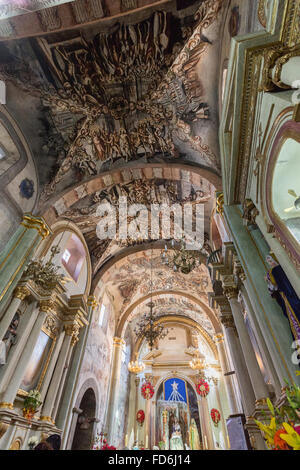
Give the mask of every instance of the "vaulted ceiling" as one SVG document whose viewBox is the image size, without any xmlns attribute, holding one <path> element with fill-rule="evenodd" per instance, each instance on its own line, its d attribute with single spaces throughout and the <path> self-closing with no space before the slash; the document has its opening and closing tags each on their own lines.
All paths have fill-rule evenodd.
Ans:
<svg viewBox="0 0 300 470">
<path fill-rule="evenodd" d="M 214 206 L 215 191 L 220 184 L 220 170 L 218 140 L 218 93 L 220 40 L 219 29 L 222 19 L 223 0 L 113 0 L 46 1 L 48 9 L 40 1 L 20 0 L 0 12 L 4 19 L 0 27 L 0 77 L 8 83 L 9 107 L 12 114 L 17 117 L 23 132 L 29 143 L 36 163 L 40 185 L 39 213 L 50 223 L 63 218 L 76 223 L 84 235 L 91 254 L 95 287 L 101 279 L 119 316 L 116 320 L 120 323 L 128 308 L 149 295 L 151 239 L 119 241 L 117 236 L 112 240 L 99 240 L 96 233 L 98 204 L 107 201 L 116 207 L 119 196 L 126 195 L 129 203 L 143 203 L 149 208 L 152 203 L 204 203 L 204 229 L 209 254 L 210 219 Z M 156 312 L 191 316 L 212 336 L 217 326 L 192 299 L 197 298 L 207 306 L 210 283 L 207 270 L 202 264 L 189 275 L 175 274 L 161 263 L 161 247 L 156 246 L 153 255 L 154 289 L 164 300 L 163 304 L 157 299 Z M 190 297 L 179 301 L 176 295 L 189 292 Z M 167 291 L 176 293 L 174 303 Z"/>
</svg>

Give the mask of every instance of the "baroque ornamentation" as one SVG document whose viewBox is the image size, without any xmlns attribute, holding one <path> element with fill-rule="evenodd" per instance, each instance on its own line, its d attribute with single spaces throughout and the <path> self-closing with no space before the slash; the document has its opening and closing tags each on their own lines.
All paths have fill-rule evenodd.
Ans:
<svg viewBox="0 0 300 470">
<path fill-rule="evenodd" d="M 55 265 L 52 261 L 53 257 L 60 251 L 56 245 L 51 248 L 51 255 L 48 261 L 44 262 L 41 260 L 34 260 L 29 263 L 23 275 L 24 280 L 31 279 L 38 285 L 40 285 L 43 289 L 47 291 L 51 291 L 59 282 L 63 281 L 65 277 L 63 274 L 59 274 L 58 271 L 60 267 Z"/>
<path fill-rule="evenodd" d="M 23 286 L 17 286 L 14 292 L 13 296 L 16 298 L 20 299 L 22 301 L 27 297 L 30 295 L 30 291 L 27 287 Z"/>
</svg>

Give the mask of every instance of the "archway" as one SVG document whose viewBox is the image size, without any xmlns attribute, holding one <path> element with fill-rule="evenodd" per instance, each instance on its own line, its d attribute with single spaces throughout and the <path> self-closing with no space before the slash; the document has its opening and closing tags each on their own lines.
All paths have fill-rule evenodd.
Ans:
<svg viewBox="0 0 300 470">
<path fill-rule="evenodd" d="M 87 450 L 91 449 L 93 436 L 93 423 L 95 422 L 96 406 L 96 398 L 94 390 L 92 388 L 88 388 L 84 394 L 80 403 L 79 407 L 81 411 L 77 421 L 73 440 L 71 450 Z"/>
<path fill-rule="evenodd" d="M 194 450 L 199 450 L 203 448 L 203 442 L 201 428 L 201 422 L 197 397 L 194 388 L 184 377 L 180 378 L 176 376 L 171 377 L 167 376 L 162 380 L 157 388 L 155 406 L 156 413 L 154 417 L 155 423 L 155 441 L 160 443 L 160 446 L 166 450 L 180 450 L 184 448 L 191 448 Z"/>
</svg>

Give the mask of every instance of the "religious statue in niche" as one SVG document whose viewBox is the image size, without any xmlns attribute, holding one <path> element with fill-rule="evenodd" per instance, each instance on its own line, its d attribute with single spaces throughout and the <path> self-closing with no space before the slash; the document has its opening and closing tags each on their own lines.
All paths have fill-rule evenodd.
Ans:
<svg viewBox="0 0 300 470">
<path fill-rule="evenodd" d="M 300 340 L 300 300 L 298 296 L 281 266 L 279 264 L 274 254 L 272 253 L 265 258 L 271 268 L 268 272 L 266 278 L 270 294 L 278 303 L 283 311 L 284 315 L 288 318 L 293 336 L 294 336 L 295 340 Z"/>
<path fill-rule="evenodd" d="M 201 446 L 200 442 L 199 435 L 196 423 L 194 418 L 192 418 L 190 427 L 189 432 L 189 436 L 190 448 L 193 450 L 201 450 Z"/>
<path fill-rule="evenodd" d="M 19 314 L 17 313 L 14 317 L 7 331 L 4 336 L 2 341 L 0 341 L 0 366 L 6 364 L 8 355 L 12 345 L 16 344 L 17 338 L 17 330 L 19 322 Z"/>
<path fill-rule="evenodd" d="M 178 418 L 173 414 L 171 412 L 169 420 L 170 438 L 170 450 L 182 450 L 184 449 L 181 430 L 181 426 L 180 426 Z"/>
</svg>

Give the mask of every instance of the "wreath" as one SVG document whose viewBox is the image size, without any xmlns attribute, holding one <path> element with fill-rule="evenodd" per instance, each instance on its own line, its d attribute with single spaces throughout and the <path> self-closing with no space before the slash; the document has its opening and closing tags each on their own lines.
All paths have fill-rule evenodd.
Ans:
<svg viewBox="0 0 300 470">
<path fill-rule="evenodd" d="M 154 389 L 151 383 L 150 382 L 146 382 L 142 385 L 141 389 L 141 393 L 144 399 L 148 399 L 147 400 L 152 398 L 154 394 Z"/>
<path fill-rule="evenodd" d="M 218 410 L 213 408 L 210 413 L 212 421 L 214 422 L 215 426 L 218 426 L 218 422 L 219 423 L 221 419 L 221 415 L 219 411 Z"/>
<path fill-rule="evenodd" d="M 145 416 L 145 414 L 143 410 L 140 410 L 137 412 L 136 419 L 140 426 L 142 426 L 144 422 Z"/>
<path fill-rule="evenodd" d="M 206 397 L 208 394 L 210 390 L 209 384 L 205 381 L 206 380 L 200 379 L 196 386 L 197 393 L 202 397 Z"/>
</svg>

